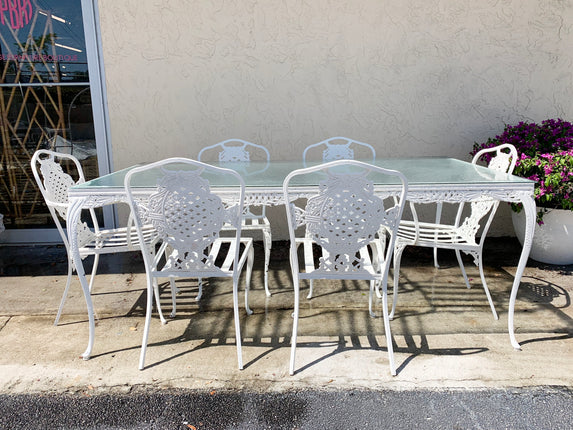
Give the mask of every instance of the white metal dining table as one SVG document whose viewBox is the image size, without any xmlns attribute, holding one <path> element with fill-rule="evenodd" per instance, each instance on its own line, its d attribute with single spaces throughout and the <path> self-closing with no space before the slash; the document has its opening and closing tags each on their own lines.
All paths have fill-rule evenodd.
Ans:
<svg viewBox="0 0 573 430">
<path fill-rule="evenodd" d="M 509 298 L 508 319 L 508 330 L 512 347 L 520 349 L 514 333 L 514 313 L 516 297 L 532 243 L 536 214 L 536 208 L 533 196 L 534 182 L 517 176 L 496 172 L 485 167 L 452 158 L 434 157 L 412 157 L 379 159 L 373 163 L 379 166 L 400 171 L 408 178 L 408 200 L 415 203 L 456 203 L 465 202 L 484 196 L 507 202 L 522 203 L 526 219 L 525 238 Z M 124 178 L 130 167 L 72 187 L 69 192 L 70 207 L 67 214 L 68 235 L 72 255 L 88 309 L 89 329 L 88 345 L 82 356 L 86 360 L 90 358 L 94 343 L 95 325 L 93 306 L 88 284 L 78 247 L 77 226 L 83 209 L 125 202 Z M 237 171 L 242 175 L 246 186 L 245 203 L 251 205 L 279 205 L 285 203 L 282 188 L 284 178 L 292 171 L 303 167 L 302 161 L 272 161 L 266 167 L 254 162 L 225 163 L 224 166 Z M 231 201 L 238 197 L 218 177 L 209 179 L 210 184 L 223 199 Z M 156 185 L 154 173 L 150 173 L 134 185 L 142 196 L 148 193 Z M 321 177 L 316 177 L 310 182 L 298 184 L 297 197 L 308 197 L 311 188 L 319 183 Z M 375 184 L 380 195 L 391 196 L 399 189 L 396 183 Z"/>
</svg>

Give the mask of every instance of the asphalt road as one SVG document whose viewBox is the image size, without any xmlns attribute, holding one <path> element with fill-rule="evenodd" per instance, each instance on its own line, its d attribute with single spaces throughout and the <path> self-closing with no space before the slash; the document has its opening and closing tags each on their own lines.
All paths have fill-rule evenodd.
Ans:
<svg viewBox="0 0 573 430">
<path fill-rule="evenodd" d="M 340 391 L 307 391 L 272 393 L 206 391 L 202 392 L 132 390 L 130 394 L 113 395 L 109 394 L 91 395 L 87 393 L 42 395 L 0 395 L 0 429 L 7 429 L 234 429 L 379 429 L 383 428 L 414 429 L 573 429 L 573 389 L 561 387 L 492 390 Z"/>
</svg>

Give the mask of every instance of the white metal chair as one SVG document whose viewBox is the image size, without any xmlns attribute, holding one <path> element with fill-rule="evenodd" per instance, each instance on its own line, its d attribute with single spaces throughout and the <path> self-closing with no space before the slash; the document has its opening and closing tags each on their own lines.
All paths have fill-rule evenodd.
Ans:
<svg viewBox="0 0 573 430">
<path fill-rule="evenodd" d="M 254 255 L 251 238 L 241 238 L 241 221 L 244 203 L 245 186 L 241 176 L 234 171 L 183 158 L 170 158 L 131 170 L 125 177 L 125 188 L 140 240 L 145 233 L 143 226 L 152 224 L 158 234 L 158 244 L 166 246 L 165 257 L 153 249 L 158 245 L 142 247 L 142 252 L 147 276 L 147 300 L 146 315 L 139 369 L 144 367 L 152 311 L 153 295 L 158 296 L 158 278 L 169 278 L 172 284 L 175 277 L 196 278 L 208 278 L 215 277 L 232 278 L 234 321 L 239 369 L 243 367 L 241 349 L 240 327 L 238 309 L 238 284 L 241 271 L 247 261 L 245 305 L 249 314 L 248 297 Z M 236 193 L 233 197 L 234 202 L 225 202 L 211 190 L 208 175 L 224 177 L 231 183 L 236 183 Z M 151 169 L 158 179 L 153 191 L 144 195 L 136 188 L 138 177 L 149 174 Z M 218 235 L 226 223 L 234 226 L 235 236 L 223 238 Z"/>
<path fill-rule="evenodd" d="M 387 279 L 396 231 L 404 207 L 407 190 L 407 179 L 399 172 L 382 168 L 354 160 L 339 160 L 312 167 L 296 170 L 286 177 L 283 186 L 290 240 L 290 259 L 295 292 L 290 365 L 290 375 L 294 373 L 299 311 L 299 292 L 301 280 L 332 279 L 370 281 L 369 310 L 372 316 L 373 291 L 377 282 L 382 288 L 382 306 L 391 374 L 396 375 L 387 303 Z M 315 187 L 316 194 L 309 198 L 304 207 L 297 206 L 296 193 L 305 182 L 304 177 L 320 178 L 320 185 Z M 377 235 L 382 227 L 390 233 L 390 242 L 385 252 Z M 385 189 L 386 196 L 381 195 L 382 190 L 376 190 L 375 178 L 385 178 L 379 184 L 389 179 L 394 185 Z M 314 243 L 321 254 L 317 262 L 313 251 Z M 389 199 L 391 204 L 385 204 L 384 197 L 397 195 L 396 199 Z M 297 236 L 298 228 L 306 230 Z M 299 263 L 299 247 L 303 251 Z"/>
<path fill-rule="evenodd" d="M 68 260 L 68 272 L 67 281 L 54 324 L 58 324 L 69 289 L 73 272 L 75 268 L 70 252 L 70 248 L 67 235 L 60 220 L 65 220 L 68 208 L 68 190 L 71 186 L 85 182 L 85 178 L 80 162 L 74 156 L 47 150 L 37 150 L 30 161 L 34 177 L 66 248 Z M 94 256 L 93 266 L 89 286 L 91 292 L 98 266 L 100 254 L 136 251 L 140 249 L 140 242 L 130 216 L 127 228 L 105 229 L 100 229 L 94 210 L 89 208 L 90 219 L 93 226 L 91 230 L 86 222 L 79 221 L 78 234 L 79 252 L 82 259 L 90 255 Z M 153 242 L 156 233 L 152 227 L 148 226 L 143 231 L 143 240 L 149 243 Z M 62 163 L 67 163 L 71 173 L 78 178 L 74 179 L 70 174 L 66 173 L 62 167 Z"/>
<path fill-rule="evenodd" d="M 310 161 L 315 161 L 322 160 L 322 162 L 327 162 L 344 159 L 355 159 L 367 162 L 374 161 L 376 157 L 376 153 L 374 147 L 369 144 L 361 142 L 345 137 L 333 137 L 308 146 L 303 152 L 303 164 L 305 168 Z"/>
<path fill-rule="evenodd" d="M 375 149 L 369 144 L 344 137 L 332 137 L 317 143 L 307 146 L 303 152 L 303 166 L 307 167 L 310 162 L 316 162 L 320 160 L 324 163 L 339 160 L 351 160 L 358 159 L 365 162 L 374 162 L 376 157 Z M 307 298 L 311 298 L 313 294 L 313 281 L 311 278 L 309 291 Z"/>
<path fill-rule="evenodd" d="M 454 224 L 444 224 L 439 222 L 441 210 L 439 205 L 437 211 L 436 222 L 420 222 L 414 204 L 410 204 L 413 220 L 401 220 L 395 245 L 394 266 L 394 288 L 393 305 L 390 317 L 393 318 L 397 302 L 400 264 L 402 254 L 406 246 L 416 246 L 454 250 L 467 288 L 471 287 L 464 267 L 460 252 L 473 256 L 474 263 L 478 266 L 483 287 L 494 317 L 497 321 L 498 317 L 485 278 L 483 270 L 483 246 L 487 233 L 499 204 L 499 201 L 484 195 L 469 202 L 471 212 L 462 220 L 464 212 L 464 204 L 459 204 Z M 517 152 L 514 146 L 510 144 L 504 144 L 496 147 L 480 150 L 474 157 L 471 163 L 476 164 L 482 157 L 487 158 L 489 168 L 504 175 L 512 173 L 517 160 Z M 439 267 L 437 261 L 437 254 L 434 252 L 435 266 Z M 481 227 L 483 218 L 486 223 Z"/>
<path fill-rule="evenodd" d="M 229 139 L 201 149 L 198 155 L 198 161 L 218 161 L 220 166 L 225 167 L 226 163 L 234 163 L 232 167 L 237 168 L 237 162 L 242 162 L 246 164 L 256 160 L 262 161 L 261 168 L 255 172 L 246 168 L 242 174 L 251 174 L 258 173 L 267 169 L 270 161 L 270 155 L 268 150 L 264 146 L 238 139 Z M 248 205 L 244 205 L 243 220 L 241 228 L 243 232 L 250 231 L 261 231 L 263 235 L 264 255 L 265 255 L 264 268 L 264 284 L 266 295 L 271 296 L 268 281 L 268 275 L 272 242 L 271 225 L 269 220 L 266 215 L 266 206 L 254 208 Z M 225 225 L 224 230 L 228 230 L 232 229 L 229 225 Z M 199 299 L 201 295 L 201 289 L 197 298 Z"/>
</svg>

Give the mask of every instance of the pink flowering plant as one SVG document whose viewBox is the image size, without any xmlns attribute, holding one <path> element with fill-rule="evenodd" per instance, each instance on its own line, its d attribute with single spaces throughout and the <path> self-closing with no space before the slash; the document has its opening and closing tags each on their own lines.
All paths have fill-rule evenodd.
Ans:
<svg viewBox="0 0 573 430">
<path fill-rule="evenodd" d="M 484 143 L 476 143 L 471 154 L 477 153 L 480 149 L 492 147 L 507 143 L 513 144 L 516 148 L 519 156 L 513 174 L 536 181 L 534 195 L 538 209 L 544 209 L 538 212 L 538 223 L 542 224 L 542 218 L 545 210 L 551 208 L 573 210 L 573 124 L 559 119 L 547 119 L 540 124 L 521 122 L 513 126 L 507 125 L 501 135 L 489 139 Z M 520 204 L 512 204 L 512 208 L 518 213 L 522 209 Z"/>
</svg>

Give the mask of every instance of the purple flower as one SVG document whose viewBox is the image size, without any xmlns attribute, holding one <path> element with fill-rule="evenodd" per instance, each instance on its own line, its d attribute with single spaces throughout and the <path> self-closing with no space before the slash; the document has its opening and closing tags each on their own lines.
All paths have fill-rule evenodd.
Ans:
<svg viewBox="0 0 573 430">
<path fill-rule="evenodd" d="M 539 207 L 573 209 L 573 200 L 572 195 L 573 185 L 572 181 L 573 177 L 573 125 L 569 122 L 559 119 L 546 119 L 539 124 L 535 123 L 520 122 L 516 125 L 506 125 L 502 133 L 494 138 L 489 138 L 485 143 L 475 143 L 470 154 L 474 155 L 481 149 L 494 147 L 505 143 L 509 143 L 515 146 L 518 152 L 518 158 L 513 174 L 536 181 L 535 190 L 535 200 Z M 514 209 L 519 210 L 517 205 L 511 205 Z"/>
</svg>

